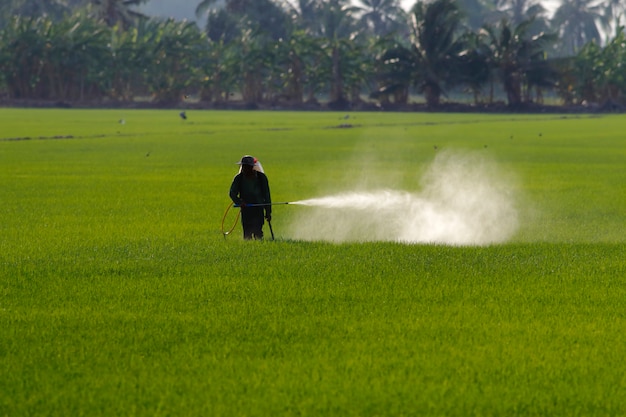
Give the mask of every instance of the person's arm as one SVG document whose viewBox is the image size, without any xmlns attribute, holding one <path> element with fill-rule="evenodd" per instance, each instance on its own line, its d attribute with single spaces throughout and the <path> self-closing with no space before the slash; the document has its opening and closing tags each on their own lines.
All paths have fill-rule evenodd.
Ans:
<svg viewBox="0 0 626 417">
<path fill-rule="evenodd" d="M 240 175 L 236 175 L 234 178 L 230 188 L 229 195 L 231 199 L 235 205 L 241 205 L 243 201 L 240 197 Z"/>
</svg>

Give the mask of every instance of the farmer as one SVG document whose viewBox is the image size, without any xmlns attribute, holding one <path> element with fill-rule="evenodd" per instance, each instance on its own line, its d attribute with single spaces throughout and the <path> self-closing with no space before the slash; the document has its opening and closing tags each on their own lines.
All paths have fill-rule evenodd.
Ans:
<svg viewBox="0 0 626 417">
<path fill-rule="evenodd" d="M 271 200 L 268 180 L 259 161 L 250 155 L 245 155 L 237 164 L 241 166 L 239 173 L 235 176 L 231 185 L 229 194 L 234 204 L 241 207 L 241 215 L 244 239 L 248 240 L 255 239 L 263 239 L 263 232 L 264 218 L 271 222 Z"/>
</svg>

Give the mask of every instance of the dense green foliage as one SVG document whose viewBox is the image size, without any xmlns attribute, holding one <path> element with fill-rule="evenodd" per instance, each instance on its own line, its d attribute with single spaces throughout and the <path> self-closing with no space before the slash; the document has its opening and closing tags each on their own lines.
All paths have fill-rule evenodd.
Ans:
<svg viewBox="0 0 626 417">
<path fill-rule="evenodd" d="M 626 58 L 623 27 L 616 18 L 623 7 L 611 2 L 600 14 L 598 6 L 585 5 L 583 0 L 575 8 L 561 7 L 552 23 L 547 19 L 545 9 L 535 2 L 471 2 L 456 0 L 417 2 L 408 14 L 393 0 L 380 1 L 364 0 L 354 6 L 347 0 L 302 0 L 289 5 L 271 0 L 232 0 L 222 3 L 211 0 L 199 1 L 197 15 L 207 20 L 203 30 L 187 21 L 150 20 L 132 8 L 144 0 L 47 1 L 38 8 L 27 7 L 28 2 L 11 0 L 0 8 L 0 95 L 9 99 L 54 100 L 66 102 L 132 101 L 148 97 L 157 104 L 177 104 L 189 97 L 218 106 L 235 95 L 248 105 L 317 105 L 322 100 L 337 110 L 359 105 L 369 96 L 384 107 L 407 104 L 411 87 L 423 96 L 428 106 L 437 107 L 447 92 L 471 91 L 476 102 L 491 104 L 499 100 L 494 94 L 497 85 L 503 100 L 515 109 L 524 103 L 541 102 L 546 92 L 556 92 L 567 104 L 624 103 L 626 89 L 621 74 Z M 478 28 L 468 21 L 471 9 L 483 9 L 485 18 Z M 601 29 L 613 34 L 604 41 L 600 36 Z M 565 43 L 556 41 L 571 36 L 575 38 Z M 567 45 L 567 50 L 559 50 L 558 45 Z"/>
<path fill-rule="evenodd" d="M 175 111 L 1 110 L 0 156 L 0 415 L 44 415 L 137 416 L 328 415 L 332 416 L 431 415 L 599 416 L 625 414 L 624 349 L 626 277 L 624 116 L 575 117 L 360 113 L 351 115 L 347 129 L 343 113 L 190 112 L 183 122 Z M 248 152 L 260 157 L 271 182 L 274 200 L 295 200 L 351 189 L 356 177 L 397 178 L 386 186 L 419 190 L 418 176 L 441 149 L 457 149 L 490 155 L 507 172 L 519 178 L 520 210 L 525 212 L 520 230 L 509 244 L 461 247 L 374 242 L 337 244 L 292 240 L 287 225 L 299 206 L 276 207 L 273 221 L 278 241 L 245 242 L 237 235 L 222 238 L 219 225 L 227 203 L 227 189 L 241 155 Z"/>
</svg>

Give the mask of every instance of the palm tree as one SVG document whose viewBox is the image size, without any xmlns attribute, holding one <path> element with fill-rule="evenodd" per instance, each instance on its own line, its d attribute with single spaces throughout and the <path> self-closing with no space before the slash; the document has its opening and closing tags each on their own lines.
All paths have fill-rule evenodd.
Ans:
<svg viewBox="0 0 626 417">
<path fill-rule="evenodd" d="M 497 26 L 486 25 L 483 30 L 485 34 L 489 38 L 490 48 L 490 59 L 502 82 L 506 93 L 509 106 L 514 107 L 519 106 L 523 100 L 523 87 L 528 87 L 529 80 L 533 85 L 542 86 L 549 84 L 548 80 L 553 74 L 546 61 L 546 49 L 558 39 L 556 35 L 543 33 L 532 37 L 529 32 L 534 20 L 530 19 L 515 26 L 505 19 Z"/>
<path fill-rule="evenodd" d="M 435 107 L 439 105 L 441 96 L 447 87 L 451 87 L 460 81 L 457 74 L 462 63 L 461 55 L 465 49 L 464 40 L 460 35 L 461 21 L 461 13 L 454 0 L 437 0 L 429 3 L 416 3 L 411 11 L 412 22 L 411 27 L 411 45 L 407 47 L 399 43 L 381 56 L 383 64 L 384 84 L 381 91 L 398 92 L 405 90 L 407 81 L 417 87 L 419 92 L 423 92 L 428 107 Z"/>
<path fill-rule="evenodd" d="M 193 84 L 197 78 L 198 67 L 197 63 L 205 51 L 206 37 L 202 35 L 198 28 L 194 23 L 174 21 L 170 19 L 165 21 L 149 21 L 143 29 L 143 45 L 149 46 L 143 59 L 147 61 L 143 71 L 145 83 L 155 102 L 163 104 L 178 103 L 182 98 L 185 90 Z"/>
<path fill-rule="evenodd" d="M 240 33 L 240 28 L 238 27 L 239 19 L 228 12 L 223 8 L 218 9 L 213 9 L 208 11 L 206 21 L 206 33 L 209 39 L 215 42 L 221 41 L 225 43 L 229 43 L 237 38 Z"/>
<path fill-rule="evenodd" d="M 496 10 L 496 5 L 491 3 L 486 0 L 457 0 L 457 3 L 464 16 L 466 24 L 471 31 L 477 31 L 486 23 L 492 22 L 500 20 L 495 16 L 499 14 Z"/>
<path fill-rule="evenodd" d="M 600 27 L 609 25 L 611 22 L 607 20 L 607 16 L 604 8 L 600 5 L 595 5 L 595 0 L 569 0 L 563 2 L 556 11 L 552 20 L 557 29 L 562 41 L 562 52 L 567 55 L 574 55 L 587 43 L 593 41 L 601 44 L 601 38 Z"/>
<path fill-rule="evenodd" d="M 492 63 L 490 58 L 489 47 L 484 36 L 484 33 L 480 31 L 476 32 L 469 31 L 463 35 L 464 39 L 463 41 L 467 49 L 460 54 L 460 61 L 459 70 L 455 75 L 458 79 L 460 84 L 466 85 L 474 97 L 474 103 L 479 104 L 481 100 L 483 86 L 489 82 L 491 78 Z M 494 95 L 490 94 L 490 100 Z"/>
<path fill-rule="evenodd" d="M 220 3 L 219 0 L 201 0 L 201 1 L 196 8 L 195 13 L 198 18 L 200 18 L 204 16 L 209 13 L 209 12 L 212 8 L 216 8 L 215 5 L 216 3 Z"/>
<path fill-rule="evenodd" d="M 261 30 L 266 33 L 270 34 L 271 38 L 276 40 L 286 36 L 286 30 L 285 28 L 287 17 L 285 10 L 272 0 L 202 0 L 198 5 L 196 9 L 196 15 L 200 18 L 208 15 L 209 19 L 216 10 L 226 12 L 219 15 L 224 19 L 227 14 L 229 21 L 237 21 L 238 32 L 249 29 L 256 31 Z"/>
<path fill-rule="evenodd" d="M 360 18 L 366 28 L 376 35 L 383 36 L 401 30 L 406 19 L 406 14 L 400 4 L 399 0 L 359 0 Z"/>
<path fill-rule="evenodd" d="M 308 104 L 319 105 L 317 95 L 331 84 L 333 66 L 331 57 L 327 50 L 333 43 L 323 36 L 323 10 L 321 0 L 298 0 L 297 5 L 290 10 L 291 18 L 290 32 L 284 43 L 288 45 L 284 50 L 286 54 L 283 59 L 284 65 L 285 90 L 289 99 L 298 103 L 303 99 Z M 300 96 L 300 89 L 303 96 L 301 100 Z"/>
<path fill-rule="evenodd" d="M 626 4 L 621 0 L 608 0 L 606 7 L 606 14 L 609 19 L 616 19 L 620 17 L 623 17 L 623 13 L 626 12 Z"/>
<path fill-rule="evenodd" d="M 290 13 L 292 21 L 296 28 L 303 30 L 307 33 L 311 34 L 314 33 L 318 35 L 320 34 L 316 32 L 317 28 L 317 22 L 322 6 L 322 0 L 295 0 L 292 2 L 288 2 L 287 5 L 289 6 L 288 11 Z"/>
<path fill-rule="evenodd" d="M 317 29 L 318 35 L 330 39 L 348 38 L 353 35 L 356 30 L 356 24 L 355 15 L 358 9 L 350 4 L 350 0 L 328 0 L 320 3 L 321 8 L 318 11 L 317 17 L 318 21 L 318 25 Z"/>
<path fill-rule="evenodd" d="M 330 0 L 325 3 L 320 11 L 319 31 L 321 36 L 327 44 L 327 48 L 331 61 L 331 81 L 329 98 L 330 102 L 342 108 L 347 101 L 345 93 L 345 71 L 347 66 L 348 50 L 354 46 L 356 31 L 356 22 L 354 16 L 356 9 L 349 4 L 347 0 Z"/>
<path fill-rule="evenodd" d="M 501 15 L 499 20 L 506 17 L 513 25 L 517 25 L 526 20 L 533 18 L 536 20 L 547 12 L 546 10 L 541 4 L 539 0 L 496 0 L 496 4 L 503 15 Z"/>
<path fill-rule="evenodd" d="M 454 84 L 455 80 L 450 76 L 455 73 L 455 66 L 459 63 L 458 58 L 464 47 L 459 33 L 461 21 L 461 14 L 459 8 L 453 0 L 437 0 L 429 4 L 417 3 L 412 10 L 412 16 L 413 46 L 417 62 L 418 77 L 413 81 L 424 94 L 429 107 L 438 106 L 446 85 Z"/>
<path fill-rule="evenodd" d="M 146 16 L 132 8 L 135 6 L 141 5 L 149 0 L 93 0 L 94 10 L 95 17 L 101 18 L 111 27 L 115 26 L 119 24 L 122 28 L 127 28 L 135 24 L 138 20 L 146 17 Z"/>
<path fill-rule="evenodd" d="M 356 71 L 356 55 L 352 52 L 360 47 L 356 17 L 357 8 L 351 5 L 349 0 L 295 0 L 290 5 L 290 11 L 292 23 L 292 31 L 302 30 L 306 36 L 310 36 L 315 40 L 311 56 L 307 63 L 315 67 L 305 67 L 308 89 L 308 102 L 315 101 L 314 94 L 325 84 L 329 85 L 329 101 L 334 105 L 344 106 L 348 104 L 346 94 L 346 78 L 352 78 L 348 71 Z M 324 52 L 326 56 L 321 56 L 314 52 L 319 48 Z"/>
</svg>

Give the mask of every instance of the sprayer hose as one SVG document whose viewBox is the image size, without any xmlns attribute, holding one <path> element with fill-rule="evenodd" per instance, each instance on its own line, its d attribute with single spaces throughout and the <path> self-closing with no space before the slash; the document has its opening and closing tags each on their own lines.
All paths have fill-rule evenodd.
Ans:
<svg viewBox="0 0 626 417">
<path fill-rule="evenodd" d="M 230 210 L 234 205 L 234 203 L 231 203 L 226 210 L 223 217 L 221 224 L 221 230 L 223 235 L 225 236 L 233 232 L 238 222 L 241 213 L 240 209 L 231 228 L 226 232 L 224 226 L 226 218 Z"/>
</svg>

